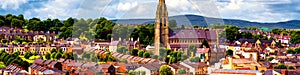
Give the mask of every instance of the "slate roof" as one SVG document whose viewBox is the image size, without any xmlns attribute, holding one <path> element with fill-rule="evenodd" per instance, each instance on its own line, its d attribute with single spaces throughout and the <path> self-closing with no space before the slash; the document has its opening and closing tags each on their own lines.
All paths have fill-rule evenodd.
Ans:
<svg viewBox="0 0 300 75">
<path fill-rule="evenodd" d="M 188 48 L 190 44 L 170 44 L 170 47 L 173 48 Z M 201 44 L 195 44 L 195 45 L 197 48 L 201 46 Z"/>
<path fill-rule="evenodd" d="M 258 40 L 256 39 L 239 39 L 238 41 L 242 43 L 248 42 L 249 43 L 254 43 Z"/>
<path fill-rule="evenodd" d="M 194 68 L 201 68 L 208 67 L 208 65 L 207 64 L 203 62 L 196 63 L 186 62 L 182 62 Z"/>
<path fill-rule="evenodd" d="M 206 35 L 204 30 L 198 30 L 195 29 L 191 30 L 177 30 L 170 33 L 170 39 L 175 39 L 173 38 L 179 39 L 183 38 L 196 39 L 200 39 L 198 38 L 205 39 L 206 37 Z"/>
<path fill-rule="evenodd" d="M 119 41 L 112 41 L 110 44 L 110 46 L 117 46 L 119 43 Z"/>
<path fill-rule="evenodd" d="M 43 64 L 45 60 L 39 59 L 37 59 L 32 63 L 37 64 L 43 65 Z"/>
</svg>

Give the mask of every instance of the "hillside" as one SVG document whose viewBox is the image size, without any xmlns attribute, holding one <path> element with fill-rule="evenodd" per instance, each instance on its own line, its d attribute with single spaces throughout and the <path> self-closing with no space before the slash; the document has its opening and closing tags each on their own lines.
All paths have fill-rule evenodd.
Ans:
<svg viewBox="0 0 300 75">
<path fill-rule="evenodd" d="M 179 15 L 177 16 L 173 16 L 169 17 L 169 20 L 176 20 L 178 26 L 179 25 L 183 25 L 188 26 L 192 25 L 209 26 L 211 24 L 218 24 L 216 23 L 225 24 L 234 25 L 242 27 L 250 27 L 248 26 L 255 27 L 267 27 L 271 29 L 274 28 L 280 28 L 291 29 L 300 28 L 300 20 L 293 20 L 284 22 L 272 23 L 265 23 L 253 22 L 242 20 L 229 19 L 211 18 L 202 16 L 194 15 Z M 118 19 L 114 20 L 110 20 L 116 23 L 125 24 L 148 24 L 153 23 L 156 21 L 153 19 Z"/>
</svg>

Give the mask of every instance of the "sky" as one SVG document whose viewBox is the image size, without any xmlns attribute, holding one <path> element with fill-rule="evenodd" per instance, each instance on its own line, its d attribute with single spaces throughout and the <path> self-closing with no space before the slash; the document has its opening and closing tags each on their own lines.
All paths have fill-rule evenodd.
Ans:
<svg viewBox="0 0 300 75">
<path fill-rule="evenodd" d="M 137 19 L 144 18 L 142 19 L 154 18 L 158 2 L 158 0 L 0 0 L 0 15 L 13 14 L 17 15 L 22 14 L 27 18 L 31 18 L 35 17 L 43 19 L 51 18 L 52 19 L 57 18 L 62 19 L 66 19 L 70 17 L 77 18 L 94 18 L 105 17 L 109 19 Z M 275 22 L 279 22 L 293 20 L 300 20 L 300 0 L 166 0 L 166 4 L 169 12 L 169 16 L 189 14 L 192 14 L 204 16 L 217 18 L 234 19 L 238 19 L 245 20 L 253 22 L 266 22 L 270 23 Z"/>
</svg>

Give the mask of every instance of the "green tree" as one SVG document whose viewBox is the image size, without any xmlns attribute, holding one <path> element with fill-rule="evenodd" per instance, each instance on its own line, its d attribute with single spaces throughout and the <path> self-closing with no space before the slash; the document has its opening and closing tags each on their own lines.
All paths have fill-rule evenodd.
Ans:
<svg viewBox="0 0 300 75">
<path fill-rule="evenodd" d="M 59 53 L 63 53 L 63 52 L 62 48 L 59 48 L 58 51 Z"/>
<path fill-rule="evenodd" d="M 170 68 L 166 65 L 162 65 L 159 70 L 159 75 L 174 75 L 171 70 L 171 68 Z"/>
<path fill-rule="evenodd" d="M 56 49 L 54 47 L 51 51 L 51 53 L 57 52 L 56 51 Z"/>
<path fill-rule="evenodd" d="M 138 56 L 138 51 L 140 50 L 136 49 L 132 49 L 131 54 L 132 55 L 134 56 Z"/>
<path fill-rule="evenodd" d="M 190 62 L 200 62 L 200 57 L 190 57 L 189 61 L 190 59 Z"/>
<path fill-rule="evenodd" d="M 233 56 L 233 50 L 230 50 L 230 49 L 226 51 L 226 55 Z"/>
<path fill-rule="evenodd" d="M 292 70 L 296 69 L 292 66 L 288 66 L 287 69 Z"/>
<path fill-rule="evenodd" d="M 128 49 L 124 46 L 121 46 L 117 48 L 117 52 L 120 53 L 125 54 L 127 50 L 128 52 Z"/>
<path fill-rule="evenodd" d="M 130 75 L 135 75 L 135 74 L 134 70 L 131 70 L 127 73 Z"/>
<path fill-rule="evenodd" d="M 36 52 L 34 52 L 33 55 L 35 55 L 35 56 L 39 54 Z"/>
<path fill-rule="evenodd" d="M 186 70 L 184 68 L 180 68 L 177 72 L 179 74 L 186 74 Z"/>
<path fill-rule="evenodd" d="M 287 69 L 287 66 L 283 64 L 276 66 L 274 66 L 274 69 Z"/>
<path fill-rule="evenodd" d="M 164 57 L 168 54 L 166 54 L 166 49 L 164 48 L 160 48 L 159 51 L 159 55 L 163 57 Z"/>
<path fill-rule="evenodd" d="M 57 52 L 53 52 L 52 54 L 51 52 L 51 58 L 54 59 L 55 59 L 56 53 Z"/>
<path fill-rule="evenodd" d="M 33 54 L 30 52 L 26 52 L 24 56 L 24 58 L 29 59 Z"/>
<path fill-rule="evenodd" d="M 10 42 L 6 39 L 2 39 L 1 42 L 4 44 Z"/>
<path fill-rule="evenodd" d="M 150 53 L 149 52 L 145 52 L 143 55 L 144 58 L 150 58 Z"/>
<path fill-rule="evenodd" d="M 70 75 L 69 71 L 66 71 L 65 75 Z"/>
<path fill-rule="evenodd" d="M 141 57 L 143 57 L 144 51 L 143 50 L 139 50 L 138 52 L 138 56 Z"/>
<path fill-rule="evenodd" d="M 45 59 L 48 60 L 52 59 L 51 58 L 51 55 L 48 51 L 45 55 Z"/>
<path fill-rule="evenodd" d="M 243 32 L 241 33 L 242 37 L 242 38 L 251 39 L 252 39 L 253 35 L 252 37 L 252 33 L 248 32 Z"/>
<path fill-rule="evenodd" d="M 65 52 L 62 54 L 62 58 L 68 59 L 69 57 L 70 59 L 69 53 Z"/>
<path fill-rule="evenodd" d="M 282 43 L 281 45 L 281 41 L 280 40 L 277 44 L 278 49 L 279 48 L 283 48 Z"/>
<path fill-rule="evenodd" d="M 18 19 L 12 19 L 11 26 L 14 27 L 22 27 L 23 21 Z"/>
<path fill-rule="evenodd" d="M 296 52 L 294 50 L 290 49 L 289 49 L 285 52 L 289 54 L 294 54 Z"/>
<path fill-rule="evenodd" d="M 296 49 L 295 47 L 294 52 L 296 52 L 296 54 L 299 54 L 300 52 L 300 47 L 297 48 Z"/>
<path fill-rule="evenodd" d="M 57 54 L 56 52 L 55 59 L 58 59 L 62 57 L 62 55 L 59 51 Z"/>
<path fill-rule="evenodd" d="M 196 45 L 192 44 L 193 45 L 189 45 L 188 50 L 188 55 L 190 56 L 194 56 L 196 51 L 197 50 Z M 191 55 L 192 54 L 194 55 Z"/>
<path fill-rule="evenodd" d="M 198 25 L 194 25 L 193 28 L 199 28 L 199 26 Z"/>
<path fill-rule="evenodd" d="M 209 44 L 208 44 L 207 40 L 203 40 L 202 45 L 203 48 L 210 48 Z"/>
<path fill-rule="evenodd" d="M 225 32 L 226 35 L 226 39 L 232 42 L 239 39 L 240 38 L 239 33 L 238 29 L 239 30 L 240 29 L 236 26 L 227 26 L 225 29 L 226 34 Z"/>
<path fill-rule="evenodd" d="M 300 43 L 300 39 L 299 41 L 300 37 L 300 32 L 298 31 L 299 32 L 295 32 L 291 33 L 290 43 L 295 44 Z"/>
<path fill-rule="evenodd" d="M 274 28 L 276 29 L 272 29 L 271 32 L 275 34 L 279 34 L 283 31 L 280 29 Z"/>
<path fill-rule="evenodd" d="M 274 58 L 275 57 L 270 57 L 269 56 L 268 61 L 272 61 Z"/>
</svg>

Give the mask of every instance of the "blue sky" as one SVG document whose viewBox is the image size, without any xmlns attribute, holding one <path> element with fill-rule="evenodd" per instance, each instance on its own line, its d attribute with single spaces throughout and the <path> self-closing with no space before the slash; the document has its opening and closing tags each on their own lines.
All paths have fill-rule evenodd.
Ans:
<svg viewBox="0 0 300 75">
<path fill-rule="evenodd" d="M 65 19 L 69 17 L 82 18 L 94 18 L 105 17 L 111 19 L 117 19 L 140 18 L 155 18 L 155 11 L 157 6 L 158 0 L 0 0 L 0 15 L 11 14 L 23 14 L 27 18 L 37 17 L 42 19 L 53 18 Z M 246 20 L 254 22 L 278 22 L 292 20 L 300 20 L 300 0 L 165 0 L 169 11 L 170 16 L 176 15 L 189 14 L 193 14 L 205 16 L 209 17 Z"/>
</svg>

